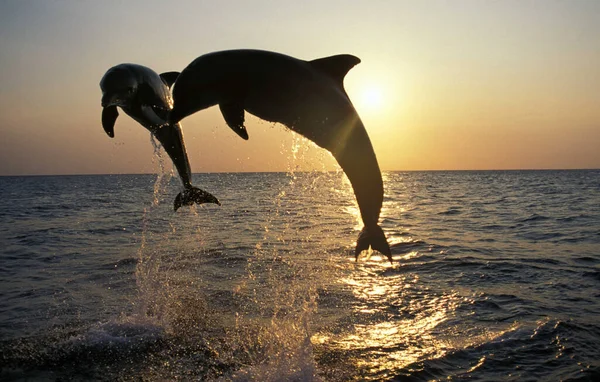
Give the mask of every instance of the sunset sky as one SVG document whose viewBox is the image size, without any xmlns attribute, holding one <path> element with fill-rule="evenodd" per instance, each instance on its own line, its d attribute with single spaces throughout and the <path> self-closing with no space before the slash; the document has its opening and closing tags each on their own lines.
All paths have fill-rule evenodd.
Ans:
<svg viewBox="0 0 600 382">
<path fill-rule="evenodd" d="M 346 77 L 345 86 L 364 122 L 383 170 L 526 169 L 557 168 L 600 168 L 600 0 L 541 1 L 375 1 L 199 1 L 91 1 L 2 0 L 0 6 L 0 175 L 123 173 L 151 173 L 157 171 L 149 133 L 122 112 L 115 127 L 115 139 L 110 139 L 102 130 L 99 81 L 108 68 L 125 61 L 145 65 L 158 72 L 181 70 L 200 54 L 226 49 L 249 48 L 272 50 L 307 60 L 347 52 L 363 60 Z M 246 115 L 250 141 L 243 141 L 227 127 L 217 108 L 210 108 L 183 120 L 185 139 L 193 172 L 250 171 L 285 171 L 291 169 L 336 169 L 330 156 L 285 129 Z"/>
</svg>

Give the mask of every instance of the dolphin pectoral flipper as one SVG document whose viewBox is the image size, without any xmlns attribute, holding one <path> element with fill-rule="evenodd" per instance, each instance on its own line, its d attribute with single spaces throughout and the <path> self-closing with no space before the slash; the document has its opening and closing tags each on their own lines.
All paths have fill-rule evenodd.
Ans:
<svg viewBox="0 0 600 382">
<path fill-rule="evenodd" d="M 152 106 L 148 105 L 141 105 L 139 109 L 143 118 L 153 126 L 157 127 L 161 126 L 165 124 L 164 120 L 158 115 L 162 113 L 167 114 L 168 110 L 163 111 L 164 109 L 159 108 L 153 105 Z"/>
<path fill-rule="evenodd" d="M 168 72 L 162 73 L 159 75 L 162 80 L 165 84 L 166 86 L 170 88 L 176 80 L 180 73 L 175 71 L 171 71 L 173 72 Z"/>
<path fill-rule="evenodd" d="M 190 206 L 194 204 L 214 203 L 220 206 L 221 204 L 216 197 L 209 193 L 205 191 L 195 187 L 189 187 L 184 191 L 179 193 L 176 197 L 174 203 L 174 210 L 176 211 L 182 206 Z"/>
<path fill-rule="evenodd" d="M 392 262 L 391 250 L 381 227 L 376 225 L 371 227 L 365 226 L 360 232 L 355 251 L 355 259 L 358 260 L 358 256 L 365 250 L 368 250 L 370 246 L 374 250 L 376 250 L 387 256 L 387 257 L 391 264 Z"/>
<path fill-rule="evenodd" d="M 219 107 L 226 122 L 229 127 L 244 140 L 248 140 L 249 137 L 246 129 L 244 125 L 244 110 L 243 106 L 239 103 L 235 102 L 231 102 L 227 103 L 220 103 Z"/>
<path fill-rule="evenodd" d="M 117 118 L 119 114 L 116 105 L 111 106 L 107 106 L 103 108 L 102 115 L 102 125 L 105 131 L 109 137 L 114 138 L 114 126 Z"/>
<path fill-rule="evenodd" d="M 337 81 L 339 85 L 343 88 L 343 80 L 348 71 L 362 61 L 359 58 L 355 56 L 347 54 L 342 54 L 313 60 L 309 62 L 313 67 L 322 72 L 325 73 Z"/>
</svg>

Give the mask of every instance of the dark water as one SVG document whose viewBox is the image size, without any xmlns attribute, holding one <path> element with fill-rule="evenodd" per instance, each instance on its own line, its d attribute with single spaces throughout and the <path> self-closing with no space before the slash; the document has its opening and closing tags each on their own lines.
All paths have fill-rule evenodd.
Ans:
<svg viewBox="0 0 600 382">
<path fill-rule="evenodd" d="M 224 206 L 206 206 L 172 212 L 172 202 L 178 188 L 177 179 L 147 175 L 24 177 L 0 177 L 0 380 L 148 380 L 212 380 L 303 381 L 389 380 L 402 381 L 447 380 L 583 381 L 600 379 L 600 171 L 574 171 L 444 172 L 386 173 L 382 225 L 392 244 L 393 266 L 377 255 L 354 263 L 352 249 L 361 225 L 353 195 L 342 173 L 196 174 L 194 182 L 218 197 Z"/>
</svg>

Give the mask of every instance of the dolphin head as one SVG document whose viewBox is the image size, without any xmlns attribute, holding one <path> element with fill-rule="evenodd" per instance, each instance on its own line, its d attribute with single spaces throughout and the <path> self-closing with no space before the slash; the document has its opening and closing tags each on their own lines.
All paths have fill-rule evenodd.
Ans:
<svg viewBox="0 0 600 382">
<path fill-rule="evenodd" d="M 121 106 L 126 107 L 135 96 L 136 90 L 137 92 L 138 82 L 136 76 L 126 67 L 122 65 L 118 65 L 108 70 L 100 81 L 100 86 L 103 93 L 102 100 L 101 102 L 103 107 L 114 106 Z"/>
<path fill-rule="evenodd" d="M 194 90 L 190 83 L 177 80 L 173 89 L 173 107 L 170 111 L 167 119 L 170 124 L 175 124 L 180 122 L 181 120 L 197 111 L 193 104 L 194 98 L 197 100 L 202 93 Z"/>
<path fill-rule="evenodd" d="M 136 94 L 138 86 L 138 82 L 135 75 L 124 65 L 118 65 L 108 70 L 100 81 L 100 87 L 102 91 L 102 95 L 101 104 L 103 108 L 102 117 L 103 128 L 110 137 L 114 137 L 114 124 L 118 116 L 117 106 L 126 107 L 131 104 Z"/>
<path fill-rule="evenodd" d="M 183 119 L 199 111 L 218 104 L 223 98 L 221 89 L 209 82 L 203 82 L 202 79 L 195 78 L 192 76 L 181 76 L 185 73 L 182 73 L 175 84 L 172 92 L 173 98 L 173 107 L 170 111 L 167 119 L 170 124 L 174 124 L 178 123 Z"/>
<path fill-rule="evenodd" d="M 192 114 L 196 112 L 218 104 L 224 99 L 224 95 L 230 92 L 230 88 L 236 86 L 235 81 L 227 71 L 221 67 L 220 63 L 210 60 L 206 63 L 198 59 L 194 61 L 180 73 L 172 88 L 173 106 L 168 116 L 168 123 L 175 124 Z"/>
</svg>

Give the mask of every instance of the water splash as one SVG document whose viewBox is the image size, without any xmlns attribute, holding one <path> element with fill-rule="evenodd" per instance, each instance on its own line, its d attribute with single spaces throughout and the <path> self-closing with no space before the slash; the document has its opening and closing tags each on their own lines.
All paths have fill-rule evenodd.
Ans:
<svg viewBox="0 0 600 382">
<path fill-rule="evenodd" d="M 262 238 L 247 255 L 246 273 L 240 276 L 233 290 L 232 307 L 225 308 L 203 293 L 207 286 L 193 267 L 203 267 L 216 249 L 204 245 L 204 228 L 195 228 L 200 225 L 210 227 L 205 215 L 199 216 L 195 207 L 191 217 L 186 210 L 174 217 L 165 216 L 162 205 L 173 174 L 166 174 L 163 155 L 158 144 L 153 140 L 158 175 L 153 188 L 152 204 L 144 208 L 142 219 L 142 231 L 135 274 L 137 293 L 134 314 L 140 320 L 161 328 L 169 348 L 164 359 L 181 358 L 172 348 L 186 349 L 183 359 L 199 362 L 197 366 L 201 369 L 214 362 L 219 364 L 212 378 L 220 374 L 227 380 L 262 380 L 266 381 L 297 380 L 319 380 L 311 339 L 315 331 L 311 324 L 317 312 L 318 289 L 332 269 L 328 253 L 314 254 L 310 235 L 305 236 L 297 225 L 298 220 L 305 221 L 308 227 L 315 218 L 311 209 L 297 207 L 304 195 L 312 195 L 320 190 L 323 184 L 330 184 L 331 173 L 322 172 L 310 177 L 297 176 L 310 149 L 309 142 L 299 136 L 295 136 L 288 158 L 287 181 L 272 202 L 271 212 L 266 215 Z M 154 371 L 158 376 L 170 378 L 178 374 L 166 366 Z M 238 370 L 230 374 L 226 370 Z"/>
<path fill-rule="evenodd" d="M 310 145 L 300 136 L 294 135 L 294 140 L 288 155 L 287 185 L 281 190 L 273 202 L 274 208 L 265 225 L 262 242 L 257 245 L 247 265 L 247 278 L 237 285 L 236 294 L 250 295 L 252 303 L 247 305 L 244 312 L 236 314 L 235 330 L 237 343 L 246 360 L 246 366 L 233 375 L 232 380 L 297 381 L 320 381 L 313 353 L 311 338 L 313 333 L 312 322 L 317 310 L 318 289 L 327 266 L 317 268 L 306 258 L 311 255 L 308 246 L 311 237 L 302 238 L 302 233 L 290 223 L 296 218 L 309 218 L 299 215 L 293 206 L 295 197 L 308 193 L 320 184 L 318 177 L 307 182 L 296 175 L 301 168 Z M 282 146 L 282 151 L 287 151 L 287 147 Z"/>
<path fill-rule="evenodd" d="M 140 246 L 137 252 L 138 260 L 135 273 L 135 278 L 138 291 L 135 314 L 141 317 L 151 317 L 158 323 L 164 325 L 168 324 L 166 313 L 170 296 L 168 285 L 168 276 L 163 271 L 161 259 L 176 232 L 176 227 L 170 223 L 170 230 L 166 231 L 157 228 L 157 223 L 165 222 L 160 215 L 165 212 L 160 210 L 160 204 L 164 201 L 168 186 L 173 177 L 173 171 L 166 172 L 164 153 L 152 134 L 150 139 L 154 149 L 153 163 L 157 166 L 157 177 L 154 183 L 151 205 L 144 207 L 142 218 L 142 228 Z"/>
</svg>

